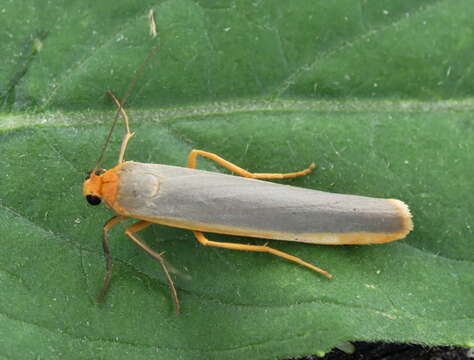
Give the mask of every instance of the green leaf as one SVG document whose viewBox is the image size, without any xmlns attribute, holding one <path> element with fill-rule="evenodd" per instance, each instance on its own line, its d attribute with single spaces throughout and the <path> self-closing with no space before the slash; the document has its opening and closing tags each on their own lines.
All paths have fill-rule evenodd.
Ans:
<svg viewBox="0 0 474 360">
<path fill-rule="evenodd" d="M 441 3 L 433 1 L 319 2 L 194 2 L 179 0 L 153 3 L 83 1 L 78 3 L 13 2 L 0 5 L 0 18 L 6 29 L 0 36 L 1 54 L 10 54 L 0 72 L 1 105 L 6 112 L 0 116 L 0 287 L 0 356 L 4 358 L 135 359 L 267 359 L 326 352 L 345 340 L 374 340 L 469 346 L 474 340 L 474 276 L 471 245 L 474 212 L 472 155 L 474 128 L 472 117 L 472 2 Z M 134 135 L 126 159 L 185 166 L 187 153 L 194 147 L 214 152 L 248 170 L 258 172 L 283 172 L 300 170 L 314 160 L 319 166 L 312 175 L 283 182 L 311 189 L 401 199 L 410 205 L 416 228 L 405 240 L 374 246 L 323 246 L 273 241 L 270 245 L 329 270 L 335 277 L 329 281 L 301 267 L 266 254 L 237 252 L 200 246 L 190 232 L 158 225 L 145 229 L 139 236 L 157 251 L 165 251 L 182 305 L 180 317 L 175 315 L 166 282 L 158 264 L 125 238 L 121 224 L 110 232 L 114 271 L 106 303 L 98 306 L 94 299 L 102 284 L 104 269 L 101 242 L 102 225 L 113 214 L 104 207 L 88 207 L 81 189 L 86 172 L 94 166 L 115 111 L 104 90 L 111 89 L 123 97 L 135 71 L 157 43 L 161 48 L 148 64 L 129 100 Z M 122 129 L 115 132 L 104 165 L 110 167 L 116 164 Z M 153 7 L 160 37 L 148 37 L 147 12 Z M 264 240 L 209 234 L 213 240 L 263 244 Z M 225 172 L 213 163 L 201 159 L 200 168 Z"/>
</svg>

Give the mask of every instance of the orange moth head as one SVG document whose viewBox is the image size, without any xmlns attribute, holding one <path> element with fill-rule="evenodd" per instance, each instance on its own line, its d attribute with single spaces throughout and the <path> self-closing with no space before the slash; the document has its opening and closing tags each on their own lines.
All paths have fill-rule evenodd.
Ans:
<svg viewBox="0 0 474 360">
<path fill-rule="evenodd" d="M 115 203 L 118 186 L 118 179 L 117 170 L 119 169 L 120 165 L 109 170 L 100 169 L 91 171 L 88 176 L 87 176 L 83 185 L 83 193 L 90 205 L 99 205 L 103 199 L 109 206 L 113 208 Z"/>
<path fill-rule="evenodd" d="M 101 169 L 99 170 L 91 170 L 86 177 L 83 186 L 83 193 L 87 200 L 90 205 L 100 205 L 102 198 L 102 194 L 101 190 L 102 186 L 102 176 L 105 172 L 105 170 Z"/>
</svg>

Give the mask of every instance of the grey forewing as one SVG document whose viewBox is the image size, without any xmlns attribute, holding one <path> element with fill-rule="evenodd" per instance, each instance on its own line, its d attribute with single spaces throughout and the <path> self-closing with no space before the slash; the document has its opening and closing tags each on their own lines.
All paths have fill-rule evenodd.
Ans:
<svg viewBox="0 0 474 360">
<path fill-rule="evenodd" d="M 360 196 L 336 194 L 217 173 L 174 166 L 128 162 L 121 167 L 118 203 L 130 213 L 138 217 L 154 217 L 176 219 L 207 224 L 216 224 L 241 228 L 292 233 L 339 233 L 362 232 L 387 233 L 399 231 L 402 226 L 400 216 L 395 206 L 385 199 L 372 198 Z"/>
</svg>

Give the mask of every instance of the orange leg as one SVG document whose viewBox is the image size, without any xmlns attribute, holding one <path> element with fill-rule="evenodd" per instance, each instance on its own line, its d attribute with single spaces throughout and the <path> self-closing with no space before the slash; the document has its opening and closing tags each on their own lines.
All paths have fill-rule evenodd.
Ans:
<svg viewBox="0 0 474 360">
<path fill-rule="evenodd" d="M 140 241 L 138 237 L 133 234 L 141 230 L 142 230 L 152 224 L 152 223 L 145 221 L 140 221 L 126 228 L 125 233 L 131 240 L 145 251 L 151 256 L 159 262 L 165 274 L 175 305 L 176 314 L 179 315 L 180 306 L 179 301 L 175 287 L 168 270 L 165 262 L 161 255 L 150 249 L 147 245 Z"/>
<path fill-rule="evenodd" d="M 108 244 L 108 231 L 114 226 L 125 219 L 127 218 L 123 216 L 114 216 L 106 222 L 103 228 L 103 239 L 102 243 L 104 255 L 105 264 L 106 268 L 106 272 L 104 277 L 103 286 L 101 290 L 96 299 L 96 303 L 102 303 L 108 290 L 112 273 L 112 265 L 110 257 L 109 245 Z"/>
<path fill-rule="evenodd" d="M 201 232 L 197 231 L 193 231 L 194 235 L 201 244 L 205 246 L 211 246 L 228 249 L 245 251 L 264 252 L 269 253 L 299 264 L 319 273 L 330 279 L 332 275 L 325 271 L 311 264 L 304 261 L 299 258 L 281 251 L 268 247 L 266 244 L 262 246 L 241 244 L 237 243 L 217 242 L 208 240 Z"/>
<path fill-rule="evenodd" d="M 289 173 L 252 173 L 245 170 L 213 153 L 207 152 L 202 150 L 198 150 L 194 149 L 189 153 L 187 166 L 190 168 L 196 168 L 196 159 L 198 155 L 209 159 L 214 161 L 225 168 L 243 177 L 258 179 L 281 179 L 292 178 L 296 177 L 303 176 L 309 173 L 315 168 L 315 164 L 313 163 L 306 169 L 301 171 Z"/>
<path fill-rule="evenodd" d="M 124 120 L 125 128 L 125 134 L 122 141 L 121 148 L 119 155 L 118 164 L 124 162 L 124 156 L 129 140 L 133 137 L 134 133 L 130 131 L 129 122 L 128 116 L 125 110 L 120 102 L 113 93 L 110 90 L 106 92 L 112 97 L 112 98 L 115 104 L 120 111 Z"/>
</svg>

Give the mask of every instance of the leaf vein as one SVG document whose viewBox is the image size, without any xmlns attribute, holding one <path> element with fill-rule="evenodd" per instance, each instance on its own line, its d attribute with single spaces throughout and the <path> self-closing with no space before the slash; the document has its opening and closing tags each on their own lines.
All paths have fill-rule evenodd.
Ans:
<svg viewBox="0 0 474 360">
<path fill-rule="evenodd" d="M 304 64 L 297 68 L 284 79 L 281 84 L 271 91 L 271 98 L 280 98 L 292 85 L 296 83 L 298 77 L 307 71 L 309 71 L 316 67 L 318 63 L 324 59 L 328 58 L 345 49 L 353 46 L 357 43 L 361 43 L 371 37 L 390 28 L 398 26 L 401 22 L 406 21 L 406 17 L 401 17 L 390 23 L 367 31 L 367 32 L 356 35 L 351 41 L 346 41 L 341 45 L 320 53 L 315 58 L 313 62 Z M 434 8 L 446 2 L 439 0 L 431 5 L 423 5 L 413 12 L 416 16 L 416 14 L 428 11 L 432 8 Z"/>
</svg>

